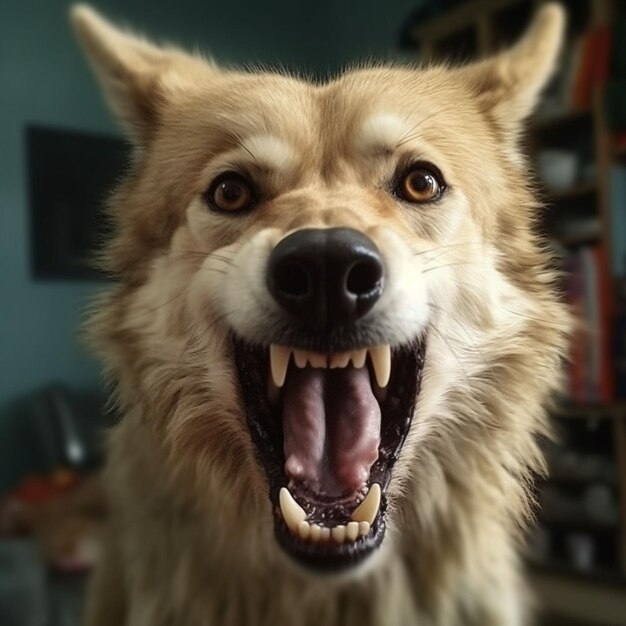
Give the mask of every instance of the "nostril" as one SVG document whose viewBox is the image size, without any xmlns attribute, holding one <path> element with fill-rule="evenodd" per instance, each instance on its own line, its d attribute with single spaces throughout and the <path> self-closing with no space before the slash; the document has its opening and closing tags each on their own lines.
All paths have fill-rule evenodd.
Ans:
<svg viewBox="0 0 626 626">
<path fill-rule="evenodd" d="M 368 294 L 379 287 L 383 272 L 382 265 L 373 259 L 366 259 L 358 262 L 351 267 L 348 273 L 346 284 L 347 291 L 358 296 Z"/>
<path fill-rule="evenodd" d="M 306 270 L 299 263 L 281 263 L 274 269 L 274 281 L 277 290 L 285 295 L 295 297 L 307 295 L 311 288 L 309 276 Z"/>
</svg>

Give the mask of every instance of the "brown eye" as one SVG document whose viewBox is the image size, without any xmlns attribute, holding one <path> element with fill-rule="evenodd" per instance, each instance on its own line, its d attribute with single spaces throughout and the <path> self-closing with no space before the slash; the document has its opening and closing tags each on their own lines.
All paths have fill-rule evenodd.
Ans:
<svg viewBox="0 0 626 626">
<path fill-rule="evenodd" d="M 219 177 L 211 186 L 207 195 L 207 200 L 216 210 L 226 212 L 237 212 L 244 211 L 252 207 L 254 199 L 254 195 L 251 185 L 242 175 L 234 173 L 229 173 Z"/>
<path fill-rule="evenodd" d="M 408 202 L 415 203 L 425 203 L 437 199 L 442 193 L 444 188 L 443 184 L 439 182 L 440 176 L 429 168 L 420 165 L 412 168 L 403 175 L 398 186 L 397 193 L 400 197 Z"/>
</svg>

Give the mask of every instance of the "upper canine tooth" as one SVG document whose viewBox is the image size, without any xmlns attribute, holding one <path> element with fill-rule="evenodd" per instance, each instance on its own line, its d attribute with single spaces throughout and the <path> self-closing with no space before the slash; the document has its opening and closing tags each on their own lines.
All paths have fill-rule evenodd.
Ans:
<svg viewBox="0 0 626 626">
<path fill-rule="evenodd" d="M 295 349 L 293 351 L 295 363 L 298 368 L 306 368 L 308 359 L 308 354 L 305 350 L 301 350 Z"/>
<path fill-rule="evenodd" d="M 351 356 L 352 361 L 354 368 L 362 368 L 365 364 L 367 354 L 367 350 L 363 349 L 357 350 L 352 351 Z"/>
<path fill-rule="evenodd" d="M 297 503 L 287 488 L 283 487 L 280 491 L 279 496 L 279 501 L 282 514 L 285 522 L 287 526 L 294 534 L 297 533 L 300 523 L 306 520 L 306 513 Z"/>
<path fill-rule="evenodd" d="M 379 510 L 381 499 L 381 489 L 379 484 L 375 483 L 371 486 L 368 494 L 361 504 L 354 510 L 351 517 L 353 521 L 362 522 L 367 522 L 371 525 L 375 520 Z"/>
<path fill-rule="evenodd" d="M 270 347 L 270 366 L 272 378 L 277 387 L 282 387 L 285 381 L 289 363 L 291 351 L 290 349 L 280 345 L 272 344 Z"/>
<path fill-rule="evenodd" d="M 389 345 L 381 345 L 369 349 L 370 356 L 376 379 L 378 386 L 382 388 L 386 387 L 389 382 L 391 370 L 391 353 Z"/>
</svg>

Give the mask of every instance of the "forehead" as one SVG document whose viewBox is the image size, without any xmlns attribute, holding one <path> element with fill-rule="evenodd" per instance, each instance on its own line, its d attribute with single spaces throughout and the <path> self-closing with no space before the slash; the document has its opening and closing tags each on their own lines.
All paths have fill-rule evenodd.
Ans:
<svg viewBox="0 0 626 626">
<path fill-rule="evenodd" d="M 346 73 L 337 79 L 320 85 L 287 76 L 268 74 L 224 74 L 218 82 L 193 91 L 190 101 L 182 103 L 186 111 L 175 111 L 178 130 L 184 120 L 196 131 L 204 126 L 215 136 L 225 135 L 239 141 L 253 137 L 269 137 L 270 144 L 276 139 L 290 142 L 294 148 L 313 149 L 323 143 L 353 146 L 361 150 L 384 148 L 390 143 L 397 143 L 411 133 L 428 139 L 433 128 L 461 129 L 464 109 L 470 112 L 469 99 L 449 80 L 433 72 L 379 68 Z"/>
<path fill-rule="evenodd" d="M 217 172 L 242 168 L 256 176 L 264 176 L 276 190 L 321 183 L 345 182 L 378 185 L 389 178 L 402 160 L 419 159 L 434 163 L 445 175 L 448 184 L 476 189 L 488 163 L 495 176 L 503 158 L 494 140 L 492 126 L 485 120 L 474 97 L 447 70 L 425 71 L 380 68 L 346 73 L 333 81 L 320 85 L 286 76 L 267 74 L 222 73 L 217 79 L 181 93 L 171 106 L 154 143 L 152 163 L 176 173 L 176 178 L 199 189 Z"/>
</svg>

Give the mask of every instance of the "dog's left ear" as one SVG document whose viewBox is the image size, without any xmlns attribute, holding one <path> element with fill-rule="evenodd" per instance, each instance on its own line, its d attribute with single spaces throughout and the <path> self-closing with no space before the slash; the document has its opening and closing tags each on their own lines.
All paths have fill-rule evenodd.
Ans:
<svg viewBox="0 0 626 626">
<path fill-rule="evenodd" d="M 553 73 L 561 47 L 565 24 L 565 13 L 561 5 L 553 2 L 544 6 L 538 13 L 528 30 L 518 43 L 504 52 L 461 69 L 461 74 L 478 97 L 481 107 L 493 117 L 505 129 L 515 130 L 534 108 L 541 92 Z"/>
<path fill-rule="evenodd" d="M 165 104 L 176 97 L 177 92 L 180 88 L 209 78 L 218 72 L 217 68 L 199 57 L 195 57 L 171 46 L 159 46 L 113 25 L 89 6 L 80 4 L 72 7 L 70 16 L 73 26 L 94 70 L 109 104 L 132 140 L 139 145 L 147 143 L 158 125 L 161 112 Z"/>
</svg>

